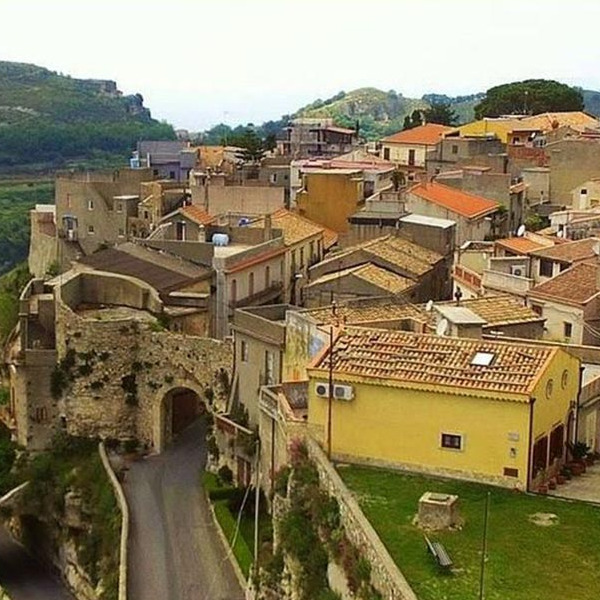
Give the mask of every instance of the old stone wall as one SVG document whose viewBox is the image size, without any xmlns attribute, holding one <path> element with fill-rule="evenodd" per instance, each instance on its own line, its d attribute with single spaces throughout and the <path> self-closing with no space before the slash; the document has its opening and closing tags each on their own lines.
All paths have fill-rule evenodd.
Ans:
<svg viewBox="0 0 600 600">
<path fill-rule="evenodd" d="M 314 461 L 318 471 L 321 485 L 332 496 L 336 498 L 339 504 L 342 524 L 349 539 L 360 551 L 363 556 L 368 559 L 372 567 L 371 582 L 382 595 L 385 600 L 418 600 L 401 572 L 390 556 L 374 529 L 366 518 L 355 500 L 319 446 L 314 440 L 306 438 L 310 458 Z"/>
<path fill-rule="evenodd" d="M 161 451 L 165 443 L 165 416 L 164 397 L 171 390 L 178 387 L 189 387 L 203 397 L 206 389 L 217 385 L 219 370 L 230 373 L 232 362 L 231 344 L 206 338 L 187 336 L 159 330 L 156 321 L 147 313 L 136 311 L 128 318 L 110 318 L 110 310 L 105 318 L 99 313 L 97 318 L 86 318 L 59 303 L 57 325 L 57 347 L 59 360 L 69 357 L 73 365 L 67 374 L 67 385 L 60 403 L 67 431 L 74 435 L 109 437 L 120 439 L 136 438 L 149 447 Z"/>
</svg>

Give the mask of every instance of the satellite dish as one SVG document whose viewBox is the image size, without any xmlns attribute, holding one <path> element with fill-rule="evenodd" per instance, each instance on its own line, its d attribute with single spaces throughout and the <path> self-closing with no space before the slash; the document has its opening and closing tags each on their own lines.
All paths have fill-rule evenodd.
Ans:
<svg viewBox="0 0 600 600">
<path fill-rule="evenodd" d="M 436 330 L 436 334 L 439 336 L 445 336 L 448 330 L 448 322 L 446 318 L 442 318 L 437 325 Z"/>
<path fill-rule="evenodd" d="M 434 303 L 433 300 L 430 299 L 426 304 L 425 309 L 427 312 L 431 312 Z"/>
<path fill-rule="evenodd" d="M 518 228 L 516 233 L 517 237 L 523 237 L 526 231 L 526 228 L 524 224 L 521 224 Z"/>
</svg>

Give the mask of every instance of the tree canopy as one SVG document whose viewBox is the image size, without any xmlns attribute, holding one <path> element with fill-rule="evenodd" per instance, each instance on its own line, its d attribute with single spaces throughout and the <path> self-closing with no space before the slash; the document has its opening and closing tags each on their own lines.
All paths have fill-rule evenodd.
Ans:
<svg viewBox="0 0 600 600">
<path fill-rule="evenodd" d="M 423 111 L 426 123 L 432 123 L 450 126 L 456 124 L 458 120 L 458 116 L 457 115 L 449 103 L 445 102 L 441 102 L 437 103 L 432 103 L 430 107 Z"/>
<path fill-rule="evenodd" d="M 583 97 L 580 90 L 552 80 L 535 79 L 501 85 L 488 89 L 485 97 L 475 108 L 475 117 L 479 119 L 485 117 L 494 117 L 507 114 L 537 114 L 545 112 L 578 111 L 583 110 L 584 106 Z"/>
<path fill-rule="evenodd" d="M 403 130 L 411 129 L 419 126 L 423 124 L 423 113 L 419 110 L 415 109 L 410 116 L 408 114 L 405 118 L 403 124 Z"/>
</svg>

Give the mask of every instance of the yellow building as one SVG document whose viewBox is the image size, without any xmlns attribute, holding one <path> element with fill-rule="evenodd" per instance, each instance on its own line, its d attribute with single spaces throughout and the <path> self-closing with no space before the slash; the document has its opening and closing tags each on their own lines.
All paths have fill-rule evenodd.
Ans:
<svg viewBox="0 0 600 600">
<path fill-rule="evenodd" d="M 336 336 L 333 346 L 334 399 L 331 403 L 331 455 L 342 460 L 368 463 L 528 489 L 552 474 L 564 460 L 565 442 L 573 439 L 571 409 L 576 402 L 580 385 L 579 360 L 559 348 L 446 337 L 376 329 L 351 329 Z M 309 380 L 308 421 L 310 429 L 324 445 L 328 445 L 328 399 L 329 349 L 325 348 L 308 369 Z"/>
<path fill-rule="evenodd" d="M 303 186 L 296 197 L 298 211 L 302 216 L 327 227 L 338 233 L 345 233 L 349 228 L 348 217 L 355 213 L 363 200 L 363 176 L 361 170 L 353 169 L 335 169 L 319 169 L 304 173 L 303 178 Z"/>
<path fill-rule="evenodd" d="M 496 136 L 502 143 L 506 144 L 509 132 L 518 126 L 519 120 L 515 118 L 505 118 L 499 117 L 497 118 L 485 118 L 465 124 L 445 133 L 444 137 L 452 137 L 456 136 L 463 137 L 481 137 Z"/>
</svg>

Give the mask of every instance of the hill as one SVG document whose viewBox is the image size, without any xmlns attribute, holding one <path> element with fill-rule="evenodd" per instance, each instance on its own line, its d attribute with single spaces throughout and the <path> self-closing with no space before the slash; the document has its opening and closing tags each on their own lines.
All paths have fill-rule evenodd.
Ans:
<svg viewBox="0 0 600 600">
<path fill-rule="evenodd" d="M 391 90 L 387 92 L 375 88 L 367 87 L 348 92 L 341 92 L 326 100 L 318 100 L 297 110 L 293 117 L 332 117 L 338 125 L 352 127 L 359 121 L 362 135 L 370 141 L 403 129 L 404 116 L 410 115 L 414 109 L 424 110 L 434 103 L 448 103 L 457 115 L 459 124 L 468 122 L 474 119 L 474 107 L 485 97 L 484 93 L 453 97 L 441 94 L 427 94 L 418 99 L 405 97 L 401 93 Z M 582 90 L 586 111 L 600 117 L 600 92 L 586 90 Z"/>
<path fill-rule="evenodd" d="M 176 139 L 172 126 L 153 119 L 140 94 L 122 95 L 114 81 L 72 78 L 35 65 L 0 61 L 0 170 L 7 171 L 19 165 L 35 165 L 52 168 L 63 167 L 72 159 L 122 160 L 141 138 L 160 139 Z"/>
</svg>

